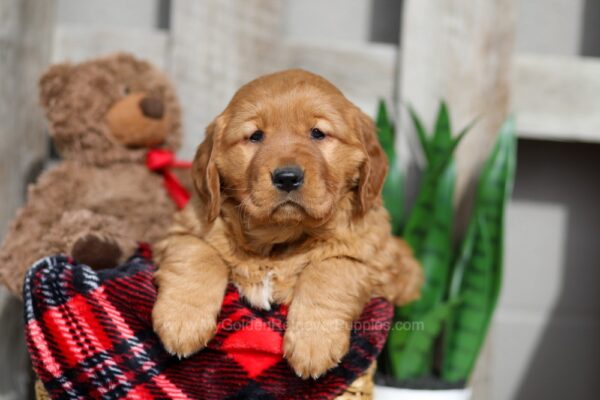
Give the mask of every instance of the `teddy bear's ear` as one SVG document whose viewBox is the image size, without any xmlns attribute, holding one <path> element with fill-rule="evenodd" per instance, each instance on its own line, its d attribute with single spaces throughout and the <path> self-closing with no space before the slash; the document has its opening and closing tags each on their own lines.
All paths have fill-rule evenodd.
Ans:
<svg viewBox="0 0 600 400">
<path fill-rule="evenodd" d="M 119 52 L 114 54 L 114 59 L 119 62 L 133 64 L 140 62 L 133 54 L 125 52 Z"/>
<path fill-rule="evenodd" d="M 44 108 L 48 108 L 54 99 L 60 95 L 64 89 L 69 79 L 70 74 L 73 69 L 73 65 L 66 63 L 51 66 L 41 77 L 39 81 L 39 94 L 40 102 Z"/>
</svg>

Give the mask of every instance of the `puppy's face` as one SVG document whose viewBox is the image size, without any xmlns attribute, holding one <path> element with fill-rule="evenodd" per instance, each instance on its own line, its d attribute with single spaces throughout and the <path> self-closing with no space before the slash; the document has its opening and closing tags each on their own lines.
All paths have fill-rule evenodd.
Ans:
<svg viewBox="0 0 600 400">
<path fill-rule="evenodd" d="M 195 162 L 195 179 L 197 190 L 209 206 L 208 218 L 215 219 L 222 201 L 230 201 L 241 208 L 241 214 L 256 224 L 319 226 L 330 219 L 336 208 L 336 202 L 350 192 L 356 192 L 357 212 L 365 212 L 379 195 L 386 170 L 385 158 L 376 138 L 372 121 L 350 102 L 332 85 L 322 78 L 304 71 L 292 70 L 265 76 L 249 83 L 238 91 L 226 109 L 209 127 L 205 142 L 200 146 Z"/>
</svg>

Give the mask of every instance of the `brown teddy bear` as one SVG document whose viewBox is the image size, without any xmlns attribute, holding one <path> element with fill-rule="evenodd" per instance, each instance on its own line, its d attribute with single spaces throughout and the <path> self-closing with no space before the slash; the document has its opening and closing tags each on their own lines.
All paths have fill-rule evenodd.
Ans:
<svg viewBox="0 0 600 400">
<path fill-rule="evenodd" d="M 176 179 L 165 166 L 171 165 L 171 152 L 179 147 L 181 136 L 180 107 L 173 87 L 164 74 L 148 63 L 126 54 L 117 54 L 77 64 L 68 63 L 52 66 L 39 81 L 41 103 L 49 122 L 50 135 L 62 160 L 55 166 L 41 175 L 36 183 L 29 188 L 27 204 L 20 210 L 10 227 L 0 251 L 0 280 L 14 293 L 20 295 L 23 277 L 29 266 L 39 258 L 58 253 L 70 254 L 78 261 L 96 268 L 114 267 L 132 252 L 138 241 L 154 242 L 166 231 L 176 207 L 172 195 L 180 194 Z M 147 155 L 150 148 L 160 148 L 157 168 L 168 175 L 162 175 L 148 168 Z M 165 182 L 172 190 L 166 191 Z"/>
</svg>

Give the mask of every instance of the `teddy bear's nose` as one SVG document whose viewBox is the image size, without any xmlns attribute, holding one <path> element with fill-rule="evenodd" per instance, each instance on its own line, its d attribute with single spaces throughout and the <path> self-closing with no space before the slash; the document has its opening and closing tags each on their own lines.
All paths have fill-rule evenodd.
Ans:
<svg viewBox="0 0 600 400">
<path fill-rule="evenodd" d="M 153 97 L 145 97 L 141 99 L 139 105 L 141 109 L 143 114 L 147 117 L 155 119 L 162 119 L 164 112 L 164 108 L 163 103 L 160 99 Z"/>
</svg>

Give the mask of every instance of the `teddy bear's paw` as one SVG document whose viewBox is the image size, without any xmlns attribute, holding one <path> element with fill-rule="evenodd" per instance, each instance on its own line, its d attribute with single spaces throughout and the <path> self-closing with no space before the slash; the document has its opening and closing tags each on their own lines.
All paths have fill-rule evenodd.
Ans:
<svg viewBox="0 0 600 400">
<path fill-rule="evenodd" d="M 206 312 L 196 307 L 170 300 L 158 300 L 152 312 L 153 321 L 153 328 L 161 340 L 166 351 L 181 358 L 187 357 L 203 349 L 212 338 L 216 331 L 216 316 L 214 313 Z"/>
<path fill-rule="evenodd" d="M 85 264 L 95 269 L 102 269 L 116 267 L 123 254 L 122 250 L 117 242 L 109 238 L 105 238 L 92 233 L 79 237 L 73 245 L 71 251 L 71 255 L 77 262 Z"/>
<path fill-rule="evenodd" d="M 349 349 L 350 332 L 346 325 L 342 323 L 338 324 L 331 324 L 336 326 L 326 326 L 325 322 L 323 325 L 315 328 L 314 326 L 302 326 L 305 324 L 298 324 L 288 328 L 284 336 L 284 356 L 292 368 L 298 376 L 304 379 L 311 377 L 315 379 L 322 375 L 330 369 L 338 365 Z"/>
</svg>

